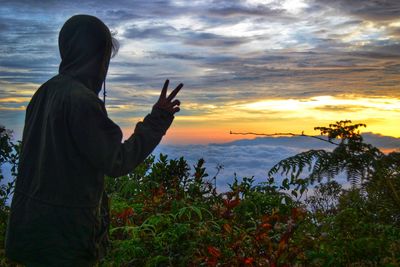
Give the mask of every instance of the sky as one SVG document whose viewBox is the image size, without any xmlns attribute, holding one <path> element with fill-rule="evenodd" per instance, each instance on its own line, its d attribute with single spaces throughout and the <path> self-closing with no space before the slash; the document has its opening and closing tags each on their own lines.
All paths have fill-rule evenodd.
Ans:
<svg viewBox="0 0 400 267">
<path fill-rule="evenodd" d="M 21 139 L 26 106 L 38 87 L 57 73 L 60 60 L 58 49 L 58 33 L 65 21 L 75 14 L 90 14 L 98 17 L 109 27 L 120 44 L 119 53 L 111 61 L 107 79 L 107 95 L 106 105 L 109 115 L 122 129 L 126 139 L 133 131 L 134 127 L 151 109 L 158 97 L 165 79 L 170 79 L 170 88 L 181 82 L 185 84 L 178 96 L 182 104 L 172 126 L 156 151 L 178 157 L 184 154 L 192 163 L 200 157 L 205 157 L 212 174 L 214 166 L 221 164 L 226 167 L 221 179 L 225 183 L 234 172 L 244 175 L 262 177 L 268 167 L 285 157 L 306 149 L 307 141 L 296 139 L 257 139 L 246 141 L 239 135 L 231 135 L 229 131 L 268 133 L 285 132 L 315 134 L 314 126 L 325 126 L 336 121 L 349 119 L 354 122 L 367 124 L 365 131 L 372 141 L 388 151 L 400 145 L 400 0 L 222 0 L 218 1 L 206 0 L 103 1 L 0 0 L 0 123 L 13 130 L 16 139 Z"/>
<path fill-rule="evenodd" d="M 16 136 L 21 137 L 26 106 L 36 89 L 47 80 L 57 74 L 60 60 L 57 43 L 58 33 L 64 22 L 74 14 L 90 14 L 98 17 L 106 23 L 120 43 L 119 53 L 111 62 L 107 79 L 108 95 L 106 104 L 110 117 L 121 126 L 126 138 L 131 134 L 135 124 L 147 114 L 156 101 L 165 79 L 170 78 L 172 88 L 182 81 L 185 85 L 179 95 L 182 105 L 172 127 L 163 141 L 164 144 L 202 144 L 231 141 L 242 137 L 228 134 L 230 131 L 274 133 L 278 132 L 313 133 L 313 126 L 324 126 L 339 120 L 347 119 L 368 124 L 367 131 L 400 138 L 399 116 L 400 112 L 400 0 L 256 0 L 128 1 L 124 0 L 102 1 L 0 0 L 0 122 L 13 130 Z"/>
</svg>

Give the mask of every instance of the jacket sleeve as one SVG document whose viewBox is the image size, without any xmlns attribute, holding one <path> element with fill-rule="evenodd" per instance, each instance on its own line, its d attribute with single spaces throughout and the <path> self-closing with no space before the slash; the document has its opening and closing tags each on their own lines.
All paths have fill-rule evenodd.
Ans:
<svg viewBox="0 0 400 267">
<path fill-rule="evenodd" d="M 131 171 L 149 155 L 159 143 L 175 117 L 166 111 L 157 108 L 153 108 L 152 112 L 146 116 L 142 122 L 138 122 L 132 135 L 122 144 L 122 131 L 108 116 L 103 103 L 97 96 L 88 94 L 85 96 L 74 97 L 71 101 L 71 108 L 69 118 L 71 134 L 75 145 L 80 153 L 96 168 L 104 172 L 107 176 L 116 177 L 125 175 Z"/>
</svg>

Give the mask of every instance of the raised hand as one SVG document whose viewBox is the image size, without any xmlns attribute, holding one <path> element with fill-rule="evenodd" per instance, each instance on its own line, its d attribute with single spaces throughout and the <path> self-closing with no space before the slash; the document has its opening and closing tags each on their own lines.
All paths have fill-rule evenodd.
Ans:
<svg viewBox="0 0 400 267">
<path fill-rule="evenodd" d="M 175 97 L 184 85 L 181 83 L 170 93 L 168 97 L 167 96 L 167 91 L 169 83 L 169 82 L 168 78 L 165 82 L 159 98 L 157 102 L 155 103 L 154 107 L 156 107 L 167 111 L 173 115 L 174 114 L 180 110 L 179 105 L 180 107 L 180 101 L 177 99 L 174 100 Z"/>
</svg>

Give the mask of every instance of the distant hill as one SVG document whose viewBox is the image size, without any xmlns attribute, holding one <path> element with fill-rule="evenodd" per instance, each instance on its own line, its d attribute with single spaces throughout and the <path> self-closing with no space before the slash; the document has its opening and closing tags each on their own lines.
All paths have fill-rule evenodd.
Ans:
<svg viewBox="0 0 400 267">
<path fill-rule="evenodd" d="M 243 139 L 225 143 L 216 143 L 210 145 L 221 146 L 229 146 L 233 145 L 238 146 L 260 145 L 283 146 L 310 149 L 323 148 L 327 149 L 335 147 L 334 145 L 315 139 L 309 137 L 300 136 L 296 137 L 257 137 L 253 139 Z M 365 143 L 369 143 L 379 148 L 386 149 L 400 149 L 400 138 L 382 135 L 369 132 L 362 134 Z"/>
</svg>

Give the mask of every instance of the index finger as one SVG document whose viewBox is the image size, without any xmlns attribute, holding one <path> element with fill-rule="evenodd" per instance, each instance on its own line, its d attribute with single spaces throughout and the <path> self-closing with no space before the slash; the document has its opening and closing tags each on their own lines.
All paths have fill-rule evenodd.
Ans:
<svg viewBox="0 0 400 267">
<path fill-rule="evenodd" d="M 183 86 L 183 83 L 180 83 L 171 93 L 168 97 L 167 100 L 170 101 L 176 96 Z"/>
<path fill-rule="evenodd" d="M 165 82 L 161 92 L 160 99 L 165 99 L 166 97 L 168 87 L 169 83 L 169 82 L 168 78 Z"/>
</svg>

